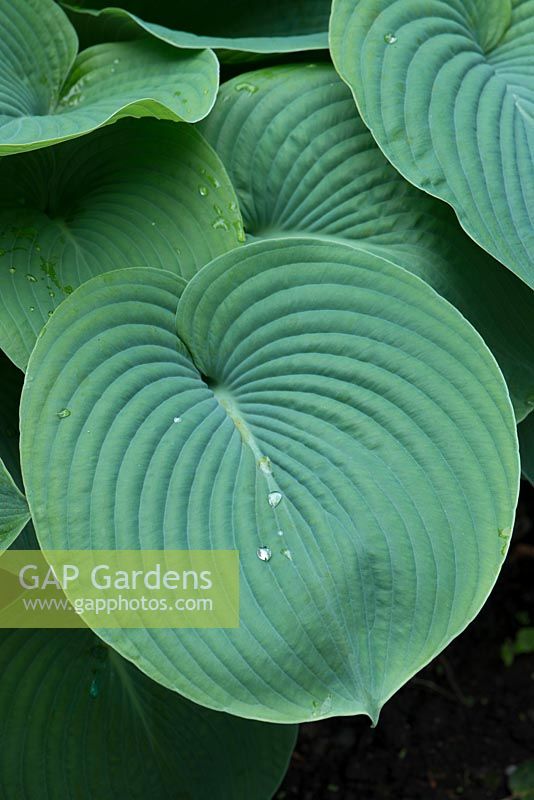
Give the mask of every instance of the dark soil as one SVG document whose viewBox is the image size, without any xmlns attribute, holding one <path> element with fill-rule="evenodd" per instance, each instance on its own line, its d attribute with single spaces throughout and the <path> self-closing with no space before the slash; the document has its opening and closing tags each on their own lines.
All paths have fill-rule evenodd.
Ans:
<svg viewBox="0 0 534 800">
<path fill-rule="evenodd" d="M 510 553 L 495 590 L 477 619 L 446 651 L 408 683 L 384 708 L 377 728 L 372 730 L 366 717 L 336 718 L 302 726 L 297 746 L 286 779 L 276 796 L 278 800 L 446 800 L 463 797 L 469 800 L 502 800 L 510 795 L 507 778 L 514 766 L 534 756 L 534 653 L 518 655 L 509 667 L 504 664 L 500 649 L 507 640 L 514 640 L 518 629 L 534 623 L 534 488 L 523 482 L 517 521 Z"/>
</svg>

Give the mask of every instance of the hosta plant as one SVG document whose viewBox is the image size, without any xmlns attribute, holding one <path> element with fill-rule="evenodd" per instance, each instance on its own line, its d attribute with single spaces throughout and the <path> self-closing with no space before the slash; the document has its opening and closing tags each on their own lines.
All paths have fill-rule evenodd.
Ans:
<svg viewBox="0 0 534 800">
<path fill-rule="evenodd" d="M 294 745 L 297 723 L 362 713 L 375 725 L 387 700 L 473 621 L 495 584 L 510 545 L 521 471 L 532 478 L 534 385 L 533 138 L 533 0 L 431 0 L 423 12 L 415 0 L 333 0 L 225 4 L 90 0 L 63 4 L 47 0 L 0 0 L 0 377 L 0 550 L 39 548 L 59 573 L 61 551 L 237 551 L 239 558 L 239 623 L 236 627 L 188 628 L 96 625 L 76 630 L 0 630 L 1 787 L 8 800 L 75 800 L 82 777 L 85 800 L 131 797 L 269 800 L 280 783 Z M 16 580 L 6 567 L 0 574 L 3 587 Z"/>
</svg>

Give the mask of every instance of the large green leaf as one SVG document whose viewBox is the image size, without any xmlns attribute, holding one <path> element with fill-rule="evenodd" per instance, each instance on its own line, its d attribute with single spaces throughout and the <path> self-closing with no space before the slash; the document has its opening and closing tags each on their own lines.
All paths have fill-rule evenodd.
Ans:
<svg viewBox="0 0 534 800">
<path fill-rule="evenodd" d="M 419 275 L 451 302 L 473 323 L 495 355 L 508 383 L 518 418 L 525 416 L 534 402 L 534 332 L 527 321 L 534 319 L 534 295 L 528 287 L 472 242 L 461 229 L 450 207 L 413 187 L 388 163 L 355 110 L 350 92 L 329 65 L 299 66 L 266 69 L 242 75 L 223 86 L 214 110 L 200 128 L 223 160 L 238 194 L 247 233 L 262 238 L 280 235 L 321 235 L 363 246 Z"/>
<path fill-rule="evenodd" d="M 534 486 L 534 414 L 530 414 L 518 427 L 519 443 L 520 447 L 522 472 Z"/>
<path fill-rule="evenodd" d="M 63 3 L 72 19 L 84 27 L 97 21 L 101 36 L 108 38 L 129 38 L 147 33 L 158 39 L 180 48 L 212 48 L 253 53 L 278 53 L 328 48 L 328 28 L 331 0 L 271 0 L 267 3 L 256 0 L 233 0 L 223 3 L 212 0 L 196 0 L 192 2 L 160 0 L 156 3 L 145 0 L 123 0 L 120 8 L 109 4 L 109 0 L 83 0 L 77 3 Z"/>
<path fill-rule="evenodd" d="M 126 120 L 89 136 L 46 149 L 0 160 L 0 345 L 17 365 L 25 367 L 37 334 L 61 300 L 79 284 L 97 274 L 114 268 L 135 265 L 162 267 L 189 278 L 206 262 L 238 245 L 244 237 L 237 199 L 225 170 L 214 152 L 191 126 L 152 120 Z"/>
<path fill-rule="evenodd" d="M 195 705 L 151 681 L 111 649 L 103 645 L 91 631 L 16 630 L 0 632 L 0 667 L 2 678 L 0 693 L 0 762 L 2 797 L 16 800 L 148 800 L 252 800 L 270 800 L 285 771 L 297 732 L 293 726 L 271 726 L 210 711 Z"/>
<path fill-rule="evenodd" d="M 429 0 L 423 4 L 417 0 L 334 0 L 330 32 L 331 52 L 338 71 L 352 89 L 362 116 L 384 153 L 409 181 L 453 205 L 464 228 L 475 240 L 534 288 L 534 159 L 534 0 Z"/>
<path fill-rule="evenodd" d="M 126 116 L 149 116 L 195 123 L 209 112 L 216 97 L 218 85 L 218 67 L 216 58 L 210 51 L 182 52 L 154 41 L 140 41 L 98 45 L 84 51 L 76 58 L 77 37 L 66 15 L 53 0 L 0 0 L 0 27 L 2 31 L 0 50 L 0 156 L 34 149 L 80 136 Z"/>
<path fill-rule="evenodd" d="M 19 454 L 18 410 L 22 383 L 22 374 L 0 352 L 0 377 L 1 381 L 0 408 L 0 554 L 10 546 L 29 521 L 29 510 L 22 492 L 22 481 L 20 473 Z"/>
<path fill-rule="evenodd" d="M 339 243 L 291 239 L 254 243 L 217 258 L 190 281 L 177 305 L 177 279 L 161 270 L 124 270 L 94 278 L 69 297 L 44 329 L 30 360 L 23 392 L 21 453 L 28 499 L 42 547 L 239 549 L 241 566 L 241 627 L 233 630 L 106 630 L 100 635 L 155 679 L 206 706 L 258 719 L 289 722 L 341 714 L 367 713 L 375 720 L 384 701 L 467 625 L 492 589 L 506 552 L 518 493 L 519 465 L 515 420 L 502 375 L 478 334 L 452 306 L 414 275 L 371 254 Z"/>
</svg>

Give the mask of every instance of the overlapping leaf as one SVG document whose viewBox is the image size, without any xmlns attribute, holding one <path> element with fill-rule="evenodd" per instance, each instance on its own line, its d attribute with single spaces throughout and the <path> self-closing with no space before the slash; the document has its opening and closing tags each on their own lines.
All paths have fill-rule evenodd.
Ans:
<svg viewBox="0 0 534 800">
<path fill-rule="evenodd" d="M 15 363 L 24 368 L 40 328 L 68 293 L 93 275 L 118 267 L 141 265 L 167 268 L 187 278 L 213 257 L 238 245 L 244 236 L 235 194 L 220 160 L 199 134 L 189 126 L 152 120 L 126 120 L 88 136 L 47 149 L 0 159 L 0 345 Z"/>
<path fill-rule="evenodd" d="M 261 238 L 279 235 L 320 235 L 366 247 L 419 275 L 451 302 L 474 324 L 494 353 L 508 382 L 518 418 L 522 418 L 532 407 L 534 387 L 534 332 L 528 320 L 534 319 L 534 295 L 528 287 L 472 242 L 447 206 L 410 185 L 386 160 L 355 110 L 350 92 L 328 65 L 298 66 L 264 69 L 241 75 L 223 86 L 213 113 L 200 127 L 223 161 L 238 193 L 247 233 Z"/>
<path fill-rule="evenodd" d="M 257 0 L 234 0 L 230 3 L 221 3 L 214 0 L 200 0 L 176 3 L 172 0 L 159 0 L 157 4 L 144 0 L 123 0 L 118 7 L 107 0 L 84 0 L 63 4 L 73 20 L 84 27 L 96 21 L 101 36 L 108 38 L 140 36 L 147 33 L 160 40 L 180 48 L 198 48 L 205 47 L 250 53 L 278 53 L 328 48 L 328 25 L 331 0 L 272 0 L 267 4 Z"/>
<path fill-rule="evenodd" d="M 144 677 L 138 670 L 102 643 L 91 631 L 16 630 L 0 631 L 0 666 L 2 677 L 0 693 L 0 733 L 3 745 L 0 754 L 0 783 L 4 797 L 20 800 L 79 800 L 102 800 L 107 797 L 116 800 L 185 800 L 270 799 L 285 771 L 296 733 L 294 726 L 271 726 L 202 709 Z"/>
<path fill-rule="evenodd" d="M 330 32 L 331 51 L 338 71 L 352 89 L 360 112 L 386 156 L 412 183 L 452 204 L 464 228 L 476 241 L 534 288 L 534 158 L 534 0 L 431 0 L 423 5 L 415 0 L 334 0 Z"/>
<path fill-rule="evenodd" d="M 77 37 L 66 15 L 53 0 L 0 0 L 0 26 L 2 30 L 2 43 L 0 49 L 0 156 L 34 149 L 80 136 L 125 116 L 147 116 L 196 122 L 209 112 L 215 99 L 218 86 L 218 64 L 211 51 L 181 52 L 155 41 L 140 41 L 98 45 L 84 51 L 76 58 Z"/>
<path fill-rule="evenodd" d="M 204 705 L 258 719 L 290 722 L 340 714 L 368 713 L 375 720 L 384 701 L 467 625 L 478 611 L 492 587 L 506 553 L 518 491 L 519 469 L 515 421 L 502 375 L 479 335 L 452 306 L 411 273 L 363 250 L 319 239 L 255 242 L 218 258 L 192 278 L 181 297 L 175 276 L 160 270 L 124 270 L 94 278 L 69 297 L 46 326 L 30 359 L 22 401 L 22 458 L 29 503 L 42 547 L 239 549 L 241 564 L 241 627 L 235 630 L 103 631 L 104 638 L 153 678 Z"/>
</svg>

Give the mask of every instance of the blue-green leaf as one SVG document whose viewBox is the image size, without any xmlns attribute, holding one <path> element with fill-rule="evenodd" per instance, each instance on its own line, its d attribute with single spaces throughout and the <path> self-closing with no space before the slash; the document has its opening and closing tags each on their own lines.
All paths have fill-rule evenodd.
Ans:
<svg viewBox="0 0 534 800">
<path fill-rule="evenodd" d="M 111 645 L 157 681 L 206 706 L 257 719 L 291 722 L 341 714 L 366 713 L 375 720 L 384 701 L 472 621 L 491 590 L 506 554 L 518 494 L 519 462 L 515 420 L 502 374 L 481 338 L 458 312 L 416 276 L 376 255 L 331 241 L 287 239 L 254 243 L 225 254 L 199 271 L 183 290 L 174 275 L 156 269 L 109 272 L 83 285 L 63 303 L 40 336 L 29 363 L 23 394 L 21 451 L 27 495 L 41 545 L 53 559 L 53 548 L 239 549 L 241 566 L 241 626 L 230 630 L 109 630 L 99 632 Z"/>
<path fill-rule="evenodd" d="M 534 0 L 429 0 L 423 4 L 417 0 L 334 0 L 330 30 L 331 53 L 338 72 L 351 88 L 361 114 L 386 156 L 410 182 L 453 205 L 463 227 L 477 242 L 529 285 L 534 288 L 534 229 L 532 215 L 534 199 Z"/>
<path fill-rule="evenodd" d="M 154 683 L 87 630 L 0 630 L 0 668 L 3 680 L 0 695 L 0 768 L 4 797 L 20 800 L 112 800 L 229 800 L 270 800 L 283 776 L 296 738 L 295 726 L 274 726 L 245 720 L 203 709 Z"/>
<path fill-rule="evenodd" d="M 35 152 L 0 159 L 0 338 L 0 345 L 14 362 L 24 369 L 40 329 L 61 302 L 79 284 L 97 274 L 119 267 L 146 266 L 169 269 L 188 280 L 208 260 L 239 245 L 244 236 L 236 197 L 222 163 L 200 134 L 188 125 L 147 120 L 126 120 L 80 139 Z"/>
<path fill-rule="evenodd" d="M 0 26 L 2 30 L 2 45 L 0 51 L 0 156 L 39 148 L 81 136 L 126 116 L 151 116 L 177 121 L 196 122 L 209 113 L 216 96 L 218 85 L 218 66 L 216 57 L 211 51 L 182 52 L 155 41 L 139 41 L 97 45 L 77 55 L 77 37 L 66 15 L 53 0 L 0 0 Z"/>
<path fill-rule="evenodd" d="M 461 311 L 479 331 L 497 359 L 508 384 L 518 419 L 530 412 L 534 390 L 534 331 L 528 321 L 534 319 L 534 292 L 479 247 L 463 232 L 450 208 L 412 186 L 385 159 L 355 109 L 350 92 L 329 65 L 296 65 L 260 70 L 239 76 L 223 85 L 214 110 L 200 128 L 223 160 L 238 194 L 248 235 L 263 238 L 284 235 L 319 235 L 367 248 L 419 275 Z"/>
<path fill-rule="evenodd" d="M 149 34 L 157 39 L 180 48 L 214 48 L 225 51 L 223 57 L 235 58 L 231 51 L 240 51 L 247 54 L 269 54 L 324 49 L 328 49 L 328 28 L 331 0 L 270 0 L 268 5 L 257 0 L 234 0 L 230 3 L 221 3 L 214 0 L 200 0 L 177 3 L 173 0 L 161 0 L 156 4 L 143 0 L 123 0 L 120 7 L 110 5 L 108 0 L 83 0 L 77 3 L 63 3 L 72 20 L 83 29 L 89 26 L 101 38 L 129 38 Z"/>
</svg>

